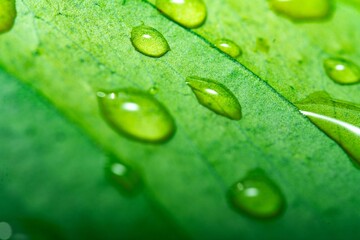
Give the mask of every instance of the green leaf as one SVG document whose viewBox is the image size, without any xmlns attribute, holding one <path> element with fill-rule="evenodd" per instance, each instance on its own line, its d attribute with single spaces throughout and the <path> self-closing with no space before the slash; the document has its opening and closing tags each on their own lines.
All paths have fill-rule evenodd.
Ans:
<svg viewBox="0 0 360 240">
<path fill-rule="evenodd" d="M 136 231 L 153 237 L 161 234 L 182 238 L 230 239 L 239 238 L 249 239 L 268 238 L 278 239 L 299 236 L 303 238 L 343 238 L 360 236 L 358 217 L 359 207 L 360 174 L 340 147 L 319 130 L 290 103 L 303 98 L 314 91 L 325 90 L 336 98 L 359 103 L 358 86 L 338 86 L 325 76 L 322 67 L 322 57 L 340 53 L 359 63 L 358 38 L 359 12 L 339 2 L 334 15 L 335 21 L 297 25 L 286 19 L 272 14 L 265 1 L 207 1 L 208 15 L 205 25 L 194 32 L 185 29 L 163 16 L 151 5 L 140 0 L 126 1 L 66 1 L 24 0 L 17 2 L 18 17 L 12 32 L 0 36 L 0 66 L 17 79 L 33 87 L 49 100 L 60 112 L 36 105 L 39 99 L 33 95 L 28 103 L 15 90 L 7 94 L 5 87 L 1 91 L 3 112 L 8 114 L 19 106 L 19 112 L 11 119 L 4 120 L 4 126 L 16 125 L 1 136 L 1 147 L 15 152 L 15 144 L 19 146 L 20 157 L 8 151 L 1 151 L 9 160 L 5 160 L 7 177 L 3 180 L 1 209 L 7 209 L 5 216 L 31 215 L 39 218 L 44 217 L 62 226 L 65 232 L 74 239 L 88 239 L 84 229 L 92 229 L 94 238 L 137 238 Z M 177 131 L 173 139 L 162 145 L 150 145 L 137 142 L 118 134 L 104 120 L 99 110 L 96 93 L 100 89 L 110 90 L 130 87 L 145 91 L 155 86 L 159 89 L 155 97 L 165 105 L 176 121 Z M 226 198 L 227 189 L 254 168 L 261 168 L 281 189 L 286 199 L 286 208 L 283 215 L 271 221 L 256 221 L 238 213 L 231 208 Z M 239 121 L 233 121 L 217 115 L 198 103 L 184 80 L 189 76 L 212 79 L 226 86 L 238 98 L 242 108 L 243 118 Z M 103 153 L 87 140 L 84 135 L 91 137 L 100 148 L 115 155 L 127 164 L 135 166 L 143 173 L 146 197 L 141 195 L 134 200 L 123 199 L 105 182 L 101 173 Z M 136 51 L 130 41 L 132 28 L 143 23 L 156 29 L 166 38 L 171 50 L 161 58 L 150 58 Z M 238 63 L 209 44 L 219 38 L 227 38 L 236 42 L 244 51 Z M 45 115 L 34 123 L 42 134 L 15 141 L 11 148 L 4 144 L 26 125 L 31 116 Z M 57 129 L 68 133 L 63 148 L 58 148 L 52 132 Z M 26 198 L 30 183 L 39 186 L 48 179 L 48 184 Z M 14 84 L 8 77 L 4 77 L 4 85 Z M 66 122 L 59 112 L 71 119 L 72 124 Z M 25 145 L 33 148 L 27 157 Z M 38 171 L 39 166 L 43 170 L 28 176 L 27 172 Z M 56 123 L 49 122 L 47 113 L 51 115 Z M 22 159 L 23 164 L 9 164 Z M 72 197 L 57 196 L 63 192 Z M 7 99 L 17 100 L 12 106 Z M 154 223 L 147 222 L 150 216 L 154 218 Z M 22 182 L 22 174 L 30 179 Z M 124 234 L 116 226 L 124 226 Z M 45 150 L 52 158 L 43 156 Z M 149 204 L 160 206 L 154 210 Z"/>
</svg>

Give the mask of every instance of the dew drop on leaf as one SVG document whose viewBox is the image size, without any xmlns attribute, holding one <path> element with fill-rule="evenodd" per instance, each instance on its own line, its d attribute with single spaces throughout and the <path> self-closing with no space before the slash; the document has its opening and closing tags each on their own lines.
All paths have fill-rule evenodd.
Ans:
<svg viewBox="0 0 360 240">
<path fill-rule="evenodd" d="M 8 32 L 13 26 L 15 21 L 16 15 L 16 7 L 15 0 L 1 0 L 0 3 L 0 34 L 3 33 Z"/>
<path fill-rule="evenodd" d="M 360 106 L 353 104 L 333 99 L 325 92 L 315 92 L 303 100 L 295 103 L 295 104 L 299 109 L 302 114 L 306 116 L 320 129 L 341 146 L 348 155 L 360 165 Z"/>
<path fill-rule="evenodd" d="M 205 21 L 207 14 L 206 6 L 203 0 L 156 0 L 156 7 L 164 14 L 171 19 L 183 26 L 187 28 L 196 28 L 202 25 Z"/>
<path fill-rule="evenodd" d="M 287 17 L 293 20 L 313 20 L 322 19 L 328 17 L 331 12 L 331 4 L 330 0 L 285 0 L 287 1 L 281 0 L 270 0 L 269 2 L 271 7 L 274 11 Z"/>
<path fill-rule="evenodd" d="M 190 86 L 198 101 L 202 105 L 206 107 L 216 113 L 223 116 L 233 120 L 240 120 L 242 116 L 241 109 L 241 105 L 236 97 L 227 87 L 220 83 L 212 80 L 203 78 L 195 77 L 188 77 L 186 83 Z"/>
<path fill-rule="evenodd" d="M 145 55 L 152 57 L 160 57 L 167 53 L 170 49 L 169 45 L 167 41 L 161 33 L 155 29 L 151 27 L 143 25 L 139 26 L 132 29 L 131 36 L 131 41 L 136 50 Z"/>
<path fill-rule="evenodd" d="M 215 46 L 223 52 L 234 58 L 235 58 L 241 55 L 242 53 L 241 49 L 240 48 L 237 44 L 230 40 L 226 39 L 219 39 L 214 42 Z"/>
<path fill-rule="evenodd" d="M 352 84 L 359 83 L 360 81 L 360 68 L 355 64 L 353 62 L 342 59 L 336 58 L 329 58 L 324 61 L 324 66 L 326 73 L 331 79 L 337 83 L 342 84 Z"/>
<path fill-rule="evenodd" d="M 120 192 L 126 194 L 133 194 L 138 192 L 142 185 L 142 180 L 140 174 L 131 167 L 121 162 L 115 157 L 110 157 L 105 167 L 105 174 L 110 183 Z"/>
<path fill-rule="evenodd" d="M 120 89 L 122 90 L 107 92 L 101 91 L 97 93 L 100 109 L 105 120 L 118 132 L 130 138 L 140 141 L 152 143 L 161 143 L 167 141 L 174 135 L 176 128 L 174 120 L 166 108 L 153 96 L 145 92 L 133 89 Z"/>
<path fill-rule="evenodd" d="M 151 87 L 148 91 L 151 95 L 155 95 L 159 92 L 159 88 L 155 86 Z"/>
<path fill-rule="evenodd" d="M 282 213 L 285 207 L 285 199 L 281 191 L 277 185 L 270 179 L 267 176 L 261 169 L 257 169 L 250 172 L 241 180 L 233 184 L 230 188 L 228 192 L 228 197 L 229 201 L 234 208 L 241 213 L 247 214 L 249 216 L 263 219 L 276 217 Z"/>
</svg>

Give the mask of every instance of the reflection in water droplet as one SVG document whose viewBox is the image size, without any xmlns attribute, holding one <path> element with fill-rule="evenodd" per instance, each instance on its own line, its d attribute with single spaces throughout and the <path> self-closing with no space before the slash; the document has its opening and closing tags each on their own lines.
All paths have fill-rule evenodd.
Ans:
<svg viewBox="0 0 360 240">
<path fill-rule="evenodd" d="M 145 92 L 133 89 L 121 89 L 121 90 L 110 92 L 97 92 L 100 108 L 105 119 L 112 127 L 120 133 L 131 138 L 144 142 L 159 143 L 169 140 L 174 135 L 176 128 L 174 120 L 165 107 L 151 95 Z"/>
<path fill-rule="evenodd" d="M 14 24 L 17 13 L 16 12 L 16 7 L 15 0 L 1 0 L 0 3 L 0 34 L 3 33 L 10 31 Z"/>
<path fill-rule="evenodd" d="M 201 0 L 156 0 L 156 7 L 163 13 L 171 19 L 183 26 L 189 28 L 196 28 L 202 25 L 205 21 L 207 14 L 205 3 Z"/>
<path fill-rule="evenodd" d="M 167 41 L 162 34 L 155 29 L 151 27 L 143 25 L 142 25 L 132 29 L 131 36 L 131 40 L 133 45 L 137 51 L 151 57 L 160 57 L 162 56 L 170 50 L 170 48 Z"/>
<path fill-rule="evenodd" d="M 325 18 L 329 16 L 331 12 L 331 4 L 330 0 L 274 0 L 270 0 L 269 2 L 272 9 L 277 12 L 293 20 L 314 20 L 321 19 Z"/>
<path fill-rule="evenodd" d="M 343 59 L 335 58 L 329 58 L 324 61 L 324 67 L 327 74 L 331 79 L 340 84 L 352 84 L 359 83 L 360 81 L 360 69 L 358 66 L 351 62 Z"/>
<path fill-rule="evenodd" d="M 360 164 L 360 107 L 353 104 L 332 99 L 326 92 L 316 92 L 305 99 L 294 104 L 299 108 L 301 113 L 308 117 L 313 123 L 341 146 L 349 155 L 349 156 Z"/>
<path fill-rule="evenodd" d="M 0 222 L 0 240 L 5 240 L 10 239 L 10 238 L 12 235 L 12 229 L 10 225 L 6 222 Z"/>
<path fill-rule="evenodd" d="M 240 48 L 237 44 L 230 40 L 226 39 L 219 39 L 214 42 L 215 46 L 223 52 L 234 58 L 235 58 L 241 55 L 242 53 L 241 49 Z"/>
<path fill-rule="evenodd" d="M 128 194 L 132 194 L 137 193 L 140 188 L 141 188 L 142 182 L 140 174 L 132 168 L 129 166 L 121 162 L 114 157 L 110 157 L 107 163 L 105 168 L 105 172 L 106 176 L 111 183 L 122 193 Z"/>
<path fill-rule="evenodd" d="M 230 189 L 228 193 L 229 200 L 233 207 L 240 212 L 256 218 L 270 218 L 275 217 L 282 213 L 284 209 L 285 205 L 285 199 L 283 195 L 277 185 L 264 174 L 263 171 L 257 169 L 253 171 L 249 172 L 245 178 L 235 183 Z"/>
<path fill-rule="evenodd" d="M 196 77 L 188 77 L 186 83 L 190 86 L 196 97 L 199 103 L 204 106 L 216 113 L 223 116 L 233 120 L 240 120 L 242 116 L 241 110 L 241 106 L 238 100 L 234 94 L 226 87 L 222 84 L 218 82 L 208 79 Z"/>
</svg>

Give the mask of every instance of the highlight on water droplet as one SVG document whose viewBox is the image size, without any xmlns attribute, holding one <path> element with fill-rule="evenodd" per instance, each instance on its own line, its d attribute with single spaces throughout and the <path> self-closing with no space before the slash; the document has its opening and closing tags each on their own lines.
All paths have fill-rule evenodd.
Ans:
<svg viewBox="0 0 360 240">
<path fill-rule="evenodd" d="M 242 116 L 241 107 L 240 103 L 236 97 L 227 87 L 220 83 L 209 79 L 192 76 L 193 77 L 188 77 L 186 83 L 190 86 L 198 101 L 202 105 L 206 107 L 216 113 L 223 116 L 233 120 L 240 120 Z"/>
<path fill-rule="evenodd" d="M 313 123 L 321 130 L 341 146 L 346 153 L 358 164 L 360 164 L 360 106 L 342 101 L 333 99 L 325 92 L 315 92 L 305 99 L 295 103 L 295 104 L 303 115 L 307 116 L 310 120 Z"/>
<path fill-rule="evenodd" d="M 131 36 L 131 41 L 135 49 L 141 53 L 148 56 L 157 58 L 162 56 L 167 53 L 170 49 L 169 45 L 167 41 L 161 33 L 155 29 L 149 26 L 141 25 L 142 26 L 135 27 L 132 29 Z"/>
<path fill-rule="evenodd" d="M 164 14 L 171 19 L 183 26 L 187 28 L 196 28 L 201 26 L 205 21 L 207 16 L 207 12 L 205 3 L 201 0 L 156 0 L 156 7 Z"/>
<path fill-rule="evenodd" d="M 13 26 L 15 22 L 15 19 L 17 14 L 16 9 L 16 5 L 15 0 L 1 0 L 0 3 L 0 34 L 3 33 L 10 31 Z"/>
<path fill-rule="evenodd" d="M 331 79 L 337 83 L 346 85 L 348 84 L 352 84 L 359 83 L 360 81 L 360 68 L 354 63 L 350 61 L 344 59 L 338 58 L 329 58 L 325 60 L 324 61 L 324 66 L 326 73 Z"/>
<path fill-rule="evenodd" d="M 276 12 L 289 18 L 293 20 L 318 20 L 323 19 L 329 16 L 331 12 L 331 0 L 269 0 L 270 7 Z"/>
<path fill-rule="evenodd" d="M 175 122 L 173 118 L 165 107 L 155 98 L 151 94 L 135 89 L 121 89 L 116 91 L 100 91 L 97 93 L 100 109 L 105 120 L 118 132 L 128 137 L 139 141 L 151 143 L 162 143 L 169 140 L 174 134 L 176 129 Z"/>
<path fill-rule="evenodd" d="M 232 41 L 227 39 L 219 39 L 214 42 L 215 46 L 223 52 L 234 58 L 235 58 L 239 57 L 242 53 L 242 51 L 238 45 Z"/>
<path fill-rule="evenodd" d="M 142 186 L 142 182 L 141 175 L 133 168 L 126 164 L 118 160 L 116 157 L 110 156 L 105 167 L 105 174 L 107 178 L 111 183 L 118 191 L 122 193 L 131 195 L 136 193 L 140 190 Z"/>
<path fill-rule="evenodd" d="M 278 186 L 270 179 L 267 176 L 262 170 L 257 169 L 248 173 L 245 178 L 241 180 L 234 183 L 230 188 L 228 192 L 228 197 L 229 201 L 234 208 L 236 210 L 251 217 L 262 219 L 267 219 L 276 217 L 280 215 L 284 210 L 286 205 L 284 196 Z"/>
</svg>

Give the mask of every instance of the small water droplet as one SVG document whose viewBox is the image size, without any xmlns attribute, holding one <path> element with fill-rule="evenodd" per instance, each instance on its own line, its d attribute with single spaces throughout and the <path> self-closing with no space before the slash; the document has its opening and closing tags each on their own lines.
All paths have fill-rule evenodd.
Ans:
<svg viewBox="0 0 360 240">
<path fill-rule="evenodd" d="M 234 58 L 235 58 L 241 55 L 242 53 L 241 49 L 240 48 L 237 44 L 230 40 L 226 39 L 219 39 L 214 42 L 215 46 L 223 52 Z"/>
<path fill-rule="evenodd" d="M 155 86 L 151 87 L 148 91 L 151 95 L 155 95 L 159 92 L 159 88 Z"/>
<path fill-rule="evenodd" d="M 122 90 L 106 92 L 101 91 L 97 94 L 101 111 L 106 121 L 116 130 L 120 133 L 126 136 L 140 141 L 154 143 L 161 143 L 167 141 L 174 135 L 176 128 L 174 120 L 168 111 L 158 100 L 148 93 L 139 90 L 131 89 L 120 89 Z"/>
<path fill-rule="evenodd" d="M 331 4 L 329 0 L 274 0 L 270 0 L 269 2 L 272 9 L 278 13 L 283 15 L 293 20 L 313 20 L 322 19 L 328 17 L 331 12 Z"/>
<path fill-rule="evenodd" d="M 167 53 L 170 49 L 170 48 L 167 41 L 161 33 L 155 29 L 151 27 L 143 25 L 139 26 L 132 29 L 131 36 L 131 41 L 136 50 L 148 56 L 153 57 L 160 57 Z"/>
<path fill-rule="evenodd" d="M 156 7 L 163 13 L 168 17 L 183 26 L 189 28 L 196 28 L 202 25 L 205 21 L 207 14 L 206 6 L 203 0 L 156 0 Z"/>
<path fill-rule="evenodd" d="M 337 83 L 342 84 L 352 84 L 359 83 L 360 81 L 360 68 L 356 65 L 353 62 L 338 58 L 329 58 L 324 61 L 324 67 L 326 72 L 329 77 Z"/>
<path fill-rule="evenodd" d="M 10 31 L 14 24 L 17 13 L 16 12 L 16 7 L 15 0 L 1 0 L 0 3 L 0 34 L 3 33 Z"/>
<path fill-rule="evenodd" d="M 228 193 L 228 197 L 230 202 L 235 209 L 240 212 L 256 218 L 261 218 L 263 219 L 276 217 L 282 213 L 285 207 L 285 199 L 282 193 L 277 185 L 270 179 L 266 175 L 263 171 L 257 169 L 248 173 L 245 178 L 233 184 Z"/>
<path fill-rule="evenodd" d="M 6 222 L 0 222 L 0 240 L 5 240 L 10 239 L 10 238 L 12 235 L 12 229 L 10 225 Z"/>
<path fill-rule="evenodd" d="M 333 99 L 325 92 L 315 92 L 302 101 L 294 103 L 299 108 L 300 112 L 306 116 L 320 129 L 340 145 L 349 156 L 360 165 L 360 107 L 353 104 Z"/>
<path fill-rule="evenodd" d="M 240 120 L 242 116 L 241 109 L 241 105 L 236 97 L 227 87 L 220 83 L 212 80 L 203 78 L 195 77 L 188 77 L 186 83 L 190 86 L 196 97 L 199 103 L 204 106 L 216 113 L 223 116 L 233 120 Z"/>
<path fill-rule="evenodd" d="M 142 180 L 140 174 L 131 167 L 124 163 L 120 162 L 117 158 L 113 157 L 109 157 L 108 161 L 105 168 L 105 172 L 106 176 L 111 183 L 122 193 L 129 194 L 133 194 L 138 192 L 142 185 Z"/>
</svg>

